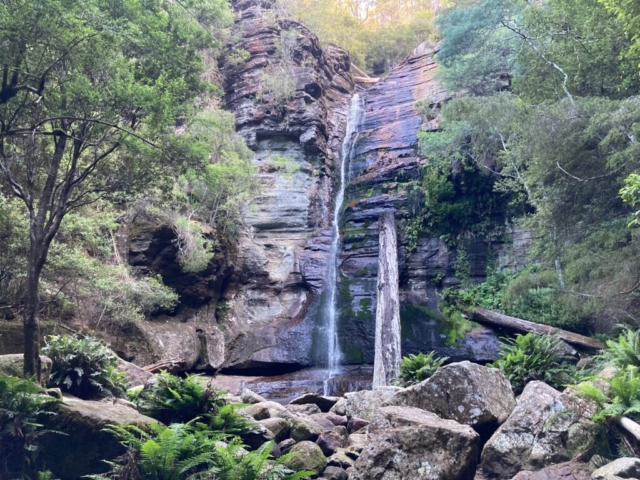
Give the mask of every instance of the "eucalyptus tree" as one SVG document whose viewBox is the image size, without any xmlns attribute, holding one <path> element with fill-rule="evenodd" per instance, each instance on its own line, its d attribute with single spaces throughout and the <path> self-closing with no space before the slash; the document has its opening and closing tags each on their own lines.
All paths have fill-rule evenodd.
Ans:
<svg viewBox="0 0 640 480">
<path fill-rule="evenodd" d="M 0 0 L 0 177 L 4 194 L 12 194 L 24 203 L 29 216 L 29 240 L 26 282 L 23 307 L 25 353 L 24 372 L 26 376 L 40 376 L 39 281 L 51 245 L 67 213 L 103 198 L 122 199 L 142 192 L 150 185 L 168 177 L 186 161 L 204 161 L 208 153 L 192 148 L 178 133 L 194 112 L 196 100 L 206 94 L 208 88 L 201 78 L 204 67 L 200 52 L 216 45 L 215 32 L 233 20 L 226 0 Z"/>
</svg>

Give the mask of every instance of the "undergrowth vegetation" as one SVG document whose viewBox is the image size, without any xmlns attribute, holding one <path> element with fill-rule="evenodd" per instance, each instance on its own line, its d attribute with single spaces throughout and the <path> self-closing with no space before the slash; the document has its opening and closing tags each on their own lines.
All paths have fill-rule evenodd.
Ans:
<svg viewBox="0 0 640 480">
<path fill-rule="evenodd" d="M 56 434 L 45 429 L 41 426 L 42 415 L 52 415 L 48 410 L 49 406 L 58 400 L 45 394 L 44 389 L 39 385 L 31 381 L 15 377 L 7 377 L 0 374 L 0 478 L 7 479 L 20 478 L 35 478 L 43 463 L 38 460 L 39 438 L 46 434 Z"/>
<path fill-rule="evenodd" d="M 124 374 L 117 369 L 117 355 L 99 340 L 88 336 L 81 337 L 74 335 L 51 335 L 46 340 L 46 344 L 43 348 L 43 353 L 52 359 L 53 365 L 49 385 L 53 387 L 58 387 L 62 390 L 84 399 L 90 399 L 109 396 L 114 397 L 124 397 L 129 386 Z"/>
<path fill-rule="evenodd" d="M 440 367 L 449 359 L 446 357 L 439 358 L 435 357 L 435 352 L 429 352 L 428 354 L 420 353 L 416 355 L 412 354 L 403 358 L 400 367 L 400 371 L 398 377 L 398 385 L 405 387 L 410 386 L 423 381 L 431 377 L 439 367 Z"/>
<path fill-rule="evenodd" d="M 529 333 L 525 335 L 518 335 L 512 339 L 504 339 L 501 345 L 498 359 L 491 366 L 501 369 L 510 382 L 515 393 L 519 394 L 530 381 L 538 380 L 560 389 L 575 382 L 576 367 L 565 358 L 565 350 L 566 346 L 558 337 Z"/>
</svg>

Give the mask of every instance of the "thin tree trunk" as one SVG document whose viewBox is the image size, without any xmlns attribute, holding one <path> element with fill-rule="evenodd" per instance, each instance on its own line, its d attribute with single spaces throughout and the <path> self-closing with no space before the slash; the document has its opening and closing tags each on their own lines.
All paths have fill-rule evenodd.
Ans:
<svg viewBox="0 0 640 480">
<path fill-rule="evenodd" d="M 41 269 L 38 268 L 37 261 L 36 247 L 32 246 L 32 251 L 29 258 L 27 281 L 26 290 L 24 300 L 23 326 L 24 348 L 24 376 L 28 378 L 34 378 L 41 383 L 40 340 L 40 334 L 38 314 L 39 308 L 39 282 Z"/>
</svg>

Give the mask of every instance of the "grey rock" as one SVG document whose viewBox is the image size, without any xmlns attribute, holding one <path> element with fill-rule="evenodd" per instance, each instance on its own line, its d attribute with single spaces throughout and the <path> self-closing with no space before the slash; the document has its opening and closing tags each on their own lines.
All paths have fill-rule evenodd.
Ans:
<svg viewBox="0 0 640 480">
<path fill-rule="evenodd" d="M 316 441 L 317 439 L 325 430 L 322 426 L 317 423 L 310 418 L 302 415 L 289 417 L 291 428 L 290 435 L 296 442 L 309 441 Z"/>
<path fill-rule="evenodd" d="M 609 480 L 615 477 L 626 479 L 636 479 L 640 478 L 640 459 L 636 458 L 624 457 L 626 458 L 620 458 L 594 471 L 591 478 L 595 480 Z"/>
<path fill-rule="evenodd" d="M 255 404 L 268 401 L 266 399 L 252 391 L 246 388 L 241 392 L 241 398 L 243 403 L 251 404 Z"/>
<path fill-rule="evenodd" d="M 477 461 L 479 436 L 471 427 L 449 420 L 444 420 L 432 413 L 412 407 L 389 406 L 380 408 L 369 426 L 368 442 L 355 464 L 354 471 L 350 478 L 354 480 L 387 480 L 427 478 L 437 480 L 470 480 L 474 477 Z"/>
<path fill-rule="evenodd" d="M 24 354 L 9 354 L 7 355 L 0 355 L 0 374 L 7 376 L 23 377 L 24 373 Z M 52 368 L 52 362 L 50 358 L 45 356 L 40 356 L 41 364 L 41 380 L 43 387 L 48 384 Z"/>
<path fill-rule="evenodd" d="M 330 413 L 333 413 L 340 416 L 346 416 L 346 412 L 347 400 L 343 397 L 338 400 L 338 402 L 330 409 Z"/>
<path fill-rule="evenodd" d="M 320 408 L 314 404 L 288 404 L 285 408 L 296 415 L 298 413 L 308 415 L 320 414 L 321 412 Z"/>
<path fill-rule="evenodd" d="M 550 465 L 569 461 L 587 448 L 595 427 L 591 419 L 596 410 L 596 406 L 592 402 L 576 396 L 569 391 L 561 393 L 541 382 L 530 382 L 518 399 L 518 404 L 509 418 L 494 434 L 486 444 L 482 453 L 482 468 L 485 475 L 508 478 L 523 470 L 538 470 Z"/>
<path fill-rule="evenodd" d="M 241 408 L 237 410 L 238 412 L 248 416 L 258 421 L 271 418 L 270 410 L 264 405 L 259 404 L 255 404 L 250 406 Z"/>
<path fill-rule="evenodd" d="M 323 472 L 321 478 L 329 480 L 348 480 L 348 475 L 345 470 L 340 467 L 332 466 L 327 466 Z"/>
<path fill-rule="evenodd" d="M 577 462 L 566 462 L 556 465 L 550 466 L 538 471 L 523 471 L 517 474 L 512 480 L 589 480 L 591 477 L 591 473 L 588 465 Z"/>
<path fill-rule="evenodd" d="M 368 426 L 370 422 L 366 420 L 356 417 L 352 417 L 348 422 L 348 430 L 352 433 L 358 432 L 359 431 Z"/>
<path fill-rule="evenodd" d="M 287 438 L 290 430 L 290 426 L 288 421 L 282 418 L 269 418 L 260 420 L 259 424 L 261 424 L 274 434 L 276 442 L 279 442 Z"/>
<path fill-rule="evenodd" d="M 373 418 L 375 410 L 404 389 L 397 387 L 381 387 L 373 390 L 364 390 L 356 392 L 352 392 L 345 394 L 346 403 L 345 408 L 346 415 L 350 418 L 357 417 L 369 421 Z"/>
<path fill-rule="evenodd" d="M 445 419 L 454 420 L 460 423 L 477 427 L 488 425 L 499 425 L 506 421 L 517 404 L 510 383 L 500 370 L 464 361 L 447 365 L 438 369 L 433 376 L 422 382 L 397 393 L 386 401 L 385 405 L 394 405 L 411 406 L 432 412 Z"/>
<path fill-rule="evenodd" d="M 129 382 L 132 387 L 141 386 L 146 385 L 149 380 L 153 377 L 153 374 L 134 364 L 126 361 L 120 358 L 118 358 L 116 366 L 119 371 L 124 372 L 126 378 Z"/>
<path fill-rule="evenodd" d="M 328 458 L 328 465 L 333 466 L 340 467 L 346 470 L 348 468 L 353 466 L 355 462 L 353 459 L 346 455 L 345 450 L 339 448 L 335 453 Z"/>
</svg>

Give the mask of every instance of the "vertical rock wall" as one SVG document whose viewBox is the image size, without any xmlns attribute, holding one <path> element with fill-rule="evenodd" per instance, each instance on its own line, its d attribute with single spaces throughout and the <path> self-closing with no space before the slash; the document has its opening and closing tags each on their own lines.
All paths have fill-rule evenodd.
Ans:
<svg viewBox="0 0 640 480">
<path fill-rule="evenodd" d="M 333 188 L 349 99 L 353 91 L 348 54 L 334 47 L 323 48 L 313 34 L 304 26 L 295 22 L 276 20 L 270 9 L 270 1 L 239 0 L 233 3 L 237 14 L 236 27 L 243 39 L 241 47 L 249 53 L 249 60 L 243 65 L 226 67 L 226 106 L 236 114 L 238 132 L 255 153 L 254 162 L 259 171 L 260 189 L 246 211 L 246 224 L 238 246 L 237 272 L 224 296 L 228 310 L 223 320 L 237 335 L 227 364 L 251 367 L 273 364 L 313 365 L 313 335 L 315 320 L 309 312 L 324 286 L 325 267 L 330 241 L 330 219 Z M 283 105 L 272 105 L 268 98 L 260 99 L 259 92 L 264 73 L 277 59 L 278 42 L 283 34 L 295 36 L 294 63 L 295 95 Z M 273 158 L 287 158 L 295 166 L 286 171 L 273 167 Z"/>
</svg>

